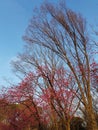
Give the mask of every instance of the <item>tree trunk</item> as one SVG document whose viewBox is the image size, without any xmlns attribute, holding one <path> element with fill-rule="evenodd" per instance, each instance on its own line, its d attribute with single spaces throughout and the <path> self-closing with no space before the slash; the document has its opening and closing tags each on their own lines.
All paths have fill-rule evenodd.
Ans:
<svg viewBox="0 0 98 130">
<path fill-rule="evenodd" d="M 95 116 L 94 111 L 89 109 L 89 108 L 85 111 L 87 111 L 87 126 L 88 130 L 98 130 L 97 122 Z"/>
<path fill-rule="evenodd" d="M 66 125 L 66 130 L 70 130 L 70 122 L 71 121 L 67 120 Z"/>
</svg>

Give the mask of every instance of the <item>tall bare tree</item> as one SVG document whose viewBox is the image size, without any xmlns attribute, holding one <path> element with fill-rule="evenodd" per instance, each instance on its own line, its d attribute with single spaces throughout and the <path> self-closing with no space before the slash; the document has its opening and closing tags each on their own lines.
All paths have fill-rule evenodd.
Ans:
<svg viewBox="0 0 98 130">
<path fill-rule="evenodd" d="M 71 10 L 66 8 L 66 6 L 64 3 L 60 3 L 56 6 L 49 3 L 44 3 L 40 8 L 34 15 L 28 27 L 27 32 L 25 37 L 24 35 L 24 39 L 29 45 L 33 46 L 37 45 L 45 47 L 51 50 L 52 51 L 63 60 L 65 65 L 64 65 L 72 74 L 75 79 L 77 88 L 78 88 L 80 93 L 81 99 L 81 101 L 83 104 L 87 114 L 87 123 L 89 130 L 98 130 L 98 126 L 97 125 L 93 108 L 92 98 L 91 87 L 92 89 L 91 80 L 91 69 L 90 65 L 92 61 L 91 56 L 91 47 L 92 47 L 90 43 L 89 36 L 87 33 L 86 24 L 86 22 L 80 14 L 77 14 Z"/>
</svg>

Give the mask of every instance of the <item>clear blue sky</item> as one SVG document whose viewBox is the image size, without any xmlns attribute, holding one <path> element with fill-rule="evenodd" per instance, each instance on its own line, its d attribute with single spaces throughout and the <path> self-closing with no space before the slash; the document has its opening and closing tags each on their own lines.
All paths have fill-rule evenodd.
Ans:
<svg viewBox="0 0 98 130">
<path fill-rule="evenodd" d="M 21 37 L 22 37 L 29 22 L 33 14 L 33 11 L 34 7 L 38 6 L 44 1 L 42 0 L 0 0 L 0 86 L 3 85 L 7 85 L 7 84 L 4 79 L 6 78 L 7 79 L 14 82 L 14 81 L 16 82 L 17 80 L 11 71 L 11 67 L 10 63 L 12 59 L 13 59 L 17 56 L 18 52 L 21 52 L 23 48 L 24 42 L 23 42 Z M 85 17 L 86 17 L 90 24 L 97 24 L 98 20 L 98 0 L 66 0 L 67 6 L 74 10 L 75 11 L 80 12 Z M 55 2 L 58 0 L 50 0 L 49 1 Z"/>
</svg>

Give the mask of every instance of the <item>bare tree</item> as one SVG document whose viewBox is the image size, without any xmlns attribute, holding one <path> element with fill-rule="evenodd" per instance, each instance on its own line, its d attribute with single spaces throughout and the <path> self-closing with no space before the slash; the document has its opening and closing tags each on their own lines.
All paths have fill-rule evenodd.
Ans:
<svg viewBox="0 0 98 130">
<path fill-rule="evenodd" d="M 47 48 L 54 52 L 56 56 L 58 56 L 64 61 L 64 65 L 72 74 L 75 79 L 77 88 L 78 88 L 80 93 L 81 99 L 82 102 L 86 111 L 88 120 L 87 121 L 88 126 L 89 130 L 96 130 L 98 129 L 93 108 L 92 98 L 91 87 L 92 89 L 91 80 L 91 69 L 90 65 L 92 61 L 90 58 L 91 56 L 91 47 L 89 39 L 89 35 L 87 34 L 86 23 L 84 18 L 79 14 L 77 14 L 69 9 L 67 9 L 64 3 L 58 3 L 60 4 L 55 6 L 49 3 L 44 3 L 41 7 L 39 11 L 35 14 L 30 23 L 28 27 L 26 35 L 24 39 L 29 45 L 34 46 L 37 44 L 40 48 L 42 46 Z"/>
</svg>

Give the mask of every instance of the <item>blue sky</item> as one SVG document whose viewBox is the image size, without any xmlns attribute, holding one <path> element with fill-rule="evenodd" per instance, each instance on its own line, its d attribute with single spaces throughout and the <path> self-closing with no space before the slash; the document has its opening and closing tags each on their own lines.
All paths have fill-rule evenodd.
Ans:
<svg viewBox="0 0 98 130">
<path fill-rule="evenodd" d="M 18 52 L 22 52 L 24 43 L 22 40 L 22 37 L 28 25 L 29 21 L 31 18 L 33 14 L 33 11 L 34 7 L 38 6 L 44 1 L 42 0 L 0 0 L 0 86 L 3 85 L 7 85 L 7 82 L 4 80 L 7 79 L 10 81 L 15 82 L 17 81 L 17 79 L 13 74 L 11 70 L 11 66 L 10 64 L 11 60 L 15 58 L 17 56 Z M 75 11 L 79 12 L 85 17 L 86 17 L 89 24 L 97 24 L 98 18 L 98 0 L 66 0 L 67 6 L 69 7 Z M 49 1 L 55 2 L 58 0 L 50 0 Z"/>
</svg>

